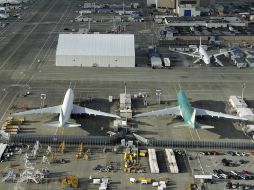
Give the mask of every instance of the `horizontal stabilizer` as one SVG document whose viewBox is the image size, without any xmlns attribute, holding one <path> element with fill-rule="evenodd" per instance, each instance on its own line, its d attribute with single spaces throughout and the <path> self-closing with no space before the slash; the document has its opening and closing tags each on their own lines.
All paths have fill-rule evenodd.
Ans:
<svg viewBox="0 0 254 190">
<path fill-rule="evenodd" d="M 54 122 L 45 123 L 46 126 L 53 127 L 62 127 L 59 121 L 52 121 Z M 66 123 L 65 122 L 64 127 L 80 127 L 81 125 L 82 124 L 74 123 Z"/>
<path fill-rule="evenodd" d="M 180 123 L 181 122 L 173 124 L 174 129 L 175 128 L 188 127 L 189 127 L 189 125 L 185 123 L 182 122 Z"/>
<path fill-rule="evenodd" d="M 200 58 L 200 56 L 198 55 L 193 54 L 195 53 L 189 53 L 178 51 L 174 51 L 176 50 L 169 49 L 170 51 L 182 54 L 193 57 Z"/>
<path fill-rule="evenodd" d="M 81 125 L 82 124 L 74 123 L 67 123 L 66 122 L 65 127 L 80 127 Z"/>
<path fill-rule="evenodd" d="M 139 117 L 154 116 L 159 116 L 170 115 L 179 116 L 181 115 L 180 112 L 179 106 L 176 107 L 168 108 L 160 110 L 148 112 L 135 115 L 134 117 L 133 115 L 134 118 Z"/>
<path fill-rule="evenodd" d="M 214 128 L 214 126 L 206 125 L 199 124 L 198 127 L 198 128 L 205 129 L 210 129 Z"/>
<path fill-rule="evenodd" d="M 219 66 L 223 67 L 224 66 L 220 60 L 216 57 L 215 56 L 215 61 Z"/>
<path fill-rule="evenodd" d="M 59 121 L 52 121 L 54 122 L 49 122 L 45 123 L 46 126 L 51 127 L 60 127 L 61 126 Z"/>
<path fill-rule="evenodd" d="M 199 58 L 197 59 L 192 63 L 195 64 L 201 61 L 201 59 Z"/>
</svg>

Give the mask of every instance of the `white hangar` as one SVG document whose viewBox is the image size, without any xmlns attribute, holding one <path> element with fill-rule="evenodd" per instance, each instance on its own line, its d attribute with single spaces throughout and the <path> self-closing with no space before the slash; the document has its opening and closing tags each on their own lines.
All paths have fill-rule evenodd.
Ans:
<svg viewBox="0 0 254 190">
<path fill-rule="evenodd" d="M 91 67 L 135 67 L 135 51 L 134 34 L 60 34 L 59 37 L 56 52 L 56 66 L 68 66 Z"/>
</svg>

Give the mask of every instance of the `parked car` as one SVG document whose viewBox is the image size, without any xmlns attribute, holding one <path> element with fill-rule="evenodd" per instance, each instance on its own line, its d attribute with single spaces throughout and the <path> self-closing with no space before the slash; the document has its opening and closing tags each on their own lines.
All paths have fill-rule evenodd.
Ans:
<svg viewBox="0 0 254 190">
<path fill-rule="evenodd" d="M 240 183 L 235 183 L 237 184 L 232 184 L 232 189 L 238 189 L 240 185 L 238 184 Z"/>
<path fill-rule="evenodd" d="M 250 185 L 242 185 L 242 189 L 244 190 L 248 190 L 252 189 L 252 186 Z"/>
<path fill-rule="evenodd" d="M 241 159 L 242 160 L 239 160 L 240 165 L 241 164 L 245 164 L 249 163 L 249 161 Z"/>
<path fill-rule="evenodd" d="M 236 156 L 235 152 L 233 151 L 228 151 L 227 153 L 232 156 Z"/>
<path fill-rule="evenodd" d="M 231 160 L 229 160 L 225 158 L 223 158 L 222 161 L 221 161 L 224 166 L 228 166 L 235 167 L 238 165 Z"/>
<path fill-rule="evenodd" d="M 226 187 L 227 189 L 231 189 L 232 187 L 232 182 L 230 180 L 228 183 L 227 181 Z"/>
</svg>

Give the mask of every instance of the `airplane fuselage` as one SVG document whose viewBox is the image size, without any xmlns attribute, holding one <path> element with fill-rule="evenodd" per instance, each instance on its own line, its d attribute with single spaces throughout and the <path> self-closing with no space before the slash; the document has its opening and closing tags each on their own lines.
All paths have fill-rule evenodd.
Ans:
<svg viewBox="0 0 254 190">
<path fill-rule="evenodd" d="M 183 90 L 180 90 L 177 95 L 177 100 L 180 108 L 180 112 L 182 117 L 183 118 L 185 123 L 187 123 L 190 127 L 195 128 L 196 124 L 195 122 L 193 123 L 191 119 L 193 114 L 194 110 L 189 103 L 187 98 Z"/>
<path fill-rule="evenodd" d="M 210 64 L 211 60 L 210 62 L 210 58 L 205 50 L 202 46 L 199 46 L 199 51 L 200 57 L 204 62 L 206 64 Z"/>
<path fill-rule="evenodd" d="M 61 109 L 62 109 L 62 117 L 60 112 L 59 121 L 61 125 L 64 125 L 60 127 L 62 127 L 68 122 L 70 118 L 73 107 L 74 95 L 73 90 L 69 88 L 66 93 L 65 95 Z"/>
</svg>

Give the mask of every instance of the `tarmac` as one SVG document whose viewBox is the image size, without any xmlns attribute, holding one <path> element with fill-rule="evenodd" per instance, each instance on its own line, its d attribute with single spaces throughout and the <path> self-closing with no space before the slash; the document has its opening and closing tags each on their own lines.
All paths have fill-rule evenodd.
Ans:
<svg viewBox="0 0 254 190">
<path fill-rule="evenodd" d="M 250 107 L 254 108 L 254 70 L 249 68 L 240 70 L 229 64 L 225 67 L 220 67 L 201 65 L 192 65 L 193 60 L 181 55 L 178 62 L 173 62 L 173 69 L 151 69 L 148 65 L 148 60 L 145 49 L 152 43 L 151 37 L 153 34 L 149 30 L 147 35 L 143 36 L 137 31 L 148 29 L 150 23 L 133 23 L 126 29 L 135 33 L 135 40 L 137 44 L 137 68 L 78 68 L 55 67 L 55 52 L 59 32 L 66 32 L 63 28 L 78 28 L 81 23 L 69 22 L 78 15 L 74 12 L 79 9 L 80 1 L 69 0 L 41 1 L 37 0 L 22 12 L 23 21 L 11 21 L 8 27 L 0 29 L 0 120 L 1 124 L 12 113 L 30 108 L 39 108 L 41 104 L 41 94 L 46 94 L 45 106 L 54 106 L 62 103 L 65 92 L 70 85 L 74 89 L 75 103 L 103 111 L 117 114 L 119 107 L 118 95 L 124 91 L 124 83 L 127 83 L 127 92 L 132 94 L 147 93 L 148 106 L 144 106 L 142 98 L 133 99 L 134 114 L 178 105 L 176 99 L 177 92 L 180 88 L 185 90 L 191 105 L 220 112 L 230 113 L 230 108 L 227 102 L 230 95 L 241 95 L 243 82 L 247 85 L 243 95 Z M 178 119 L 164 116 L 160 117 L 140 118 L 130 121 L 138 125 L 138 134 L 147 138 L 166 140 L 202 140 L 249 141 L 248 137 L 244 135 L 242 128 L 237 122 L 219 118 L 198 118 L 197 122 L 215 126 L 215 128 L 206 130 L 181 127 L 175 128 L 174 126 L 184 123 Z M 106 176 L 110 177 L 112 184 L 111 189 L 151 189 L 151 186 L 129 185 L 129 178 L 142 176 L 139 174 L 124 174 L 120 169 L 111 173 L 99 173 L 92 170 L 98 163 L 105 165 L 109 160 L 122 163 L 122 155 L 109 152 L 103 154 L 102 147 L 92 149 L 92 155 L 90 161 L 76 160 L 75 153 L 72 148 L 67 149 L 67 153 L 63 155 L 57 152 L 57 157 L 71 160 L 71 162 L 64 165 L 48 165 L 53 174 L 47 182 L 41 185 L 29 183 L 25 185 L 26 189 L 59 189 L 58 178 L 62 176 L 74 174 L 80 177 L 80 183 L 81 189 L 98 189 L 97 186 L 89 185 L 88 180 L 90 175 L 95 177 Z M 38 134 L 56 134 L 81 135 L 105 135 L 112 125 L 112 119 L 90 116 L 82 118 L 72 118 L 82 124 L 81 128 L 58 130 L 45 127 L 43 123 L 58 119 L 56 115 L 44 115 L 42 116 L 27 116 L 23 132 Z M 186 158 L 182 159 L 182 174 L 170 174 L 162 164 L 163 173 L 159 174 L 149 174 L 148 158 L 142 158 L 141 162 L 146 169 L 147 173 L 141 175 L 150 176 L 157 180 L 161 178 L 170 178 L 171 183 L 169 189 L 185 189 L 193 179 L 192 172 L 196 166 L 204 168 L 204 173 L 210 174 L 212 167 L 217 169 L 222 166 L 206 166 L 208 161 L 196 161 L 190 166 Z M 112 23 L 91 23 L 91 31 L 102 31 L 108 27 L 112 27 Z M 21 155 L 15 154 L 12 161 L 1 163 L 1 169 L 12 163 L 18 163 L 22 164 Z M 13 189 L 15 184 L 9 183 L 0 183 L 1 189 Z M 223 189 L 226 183 L 209 185 L 209 189 Z M 161 90 L 161 100 L 160 105 L 156 96 L 157 89 Z M 40 153 L 39 159 L 33 162 L 39 166 L 43 153 Z M 108 96 L 113 96 L 115 100 L 111 103 L 108 102 Z M 32 95 L 22 97 L 28 90 Z M 196 173 L 203 174 L 202 170 Z"/>
</svg>

